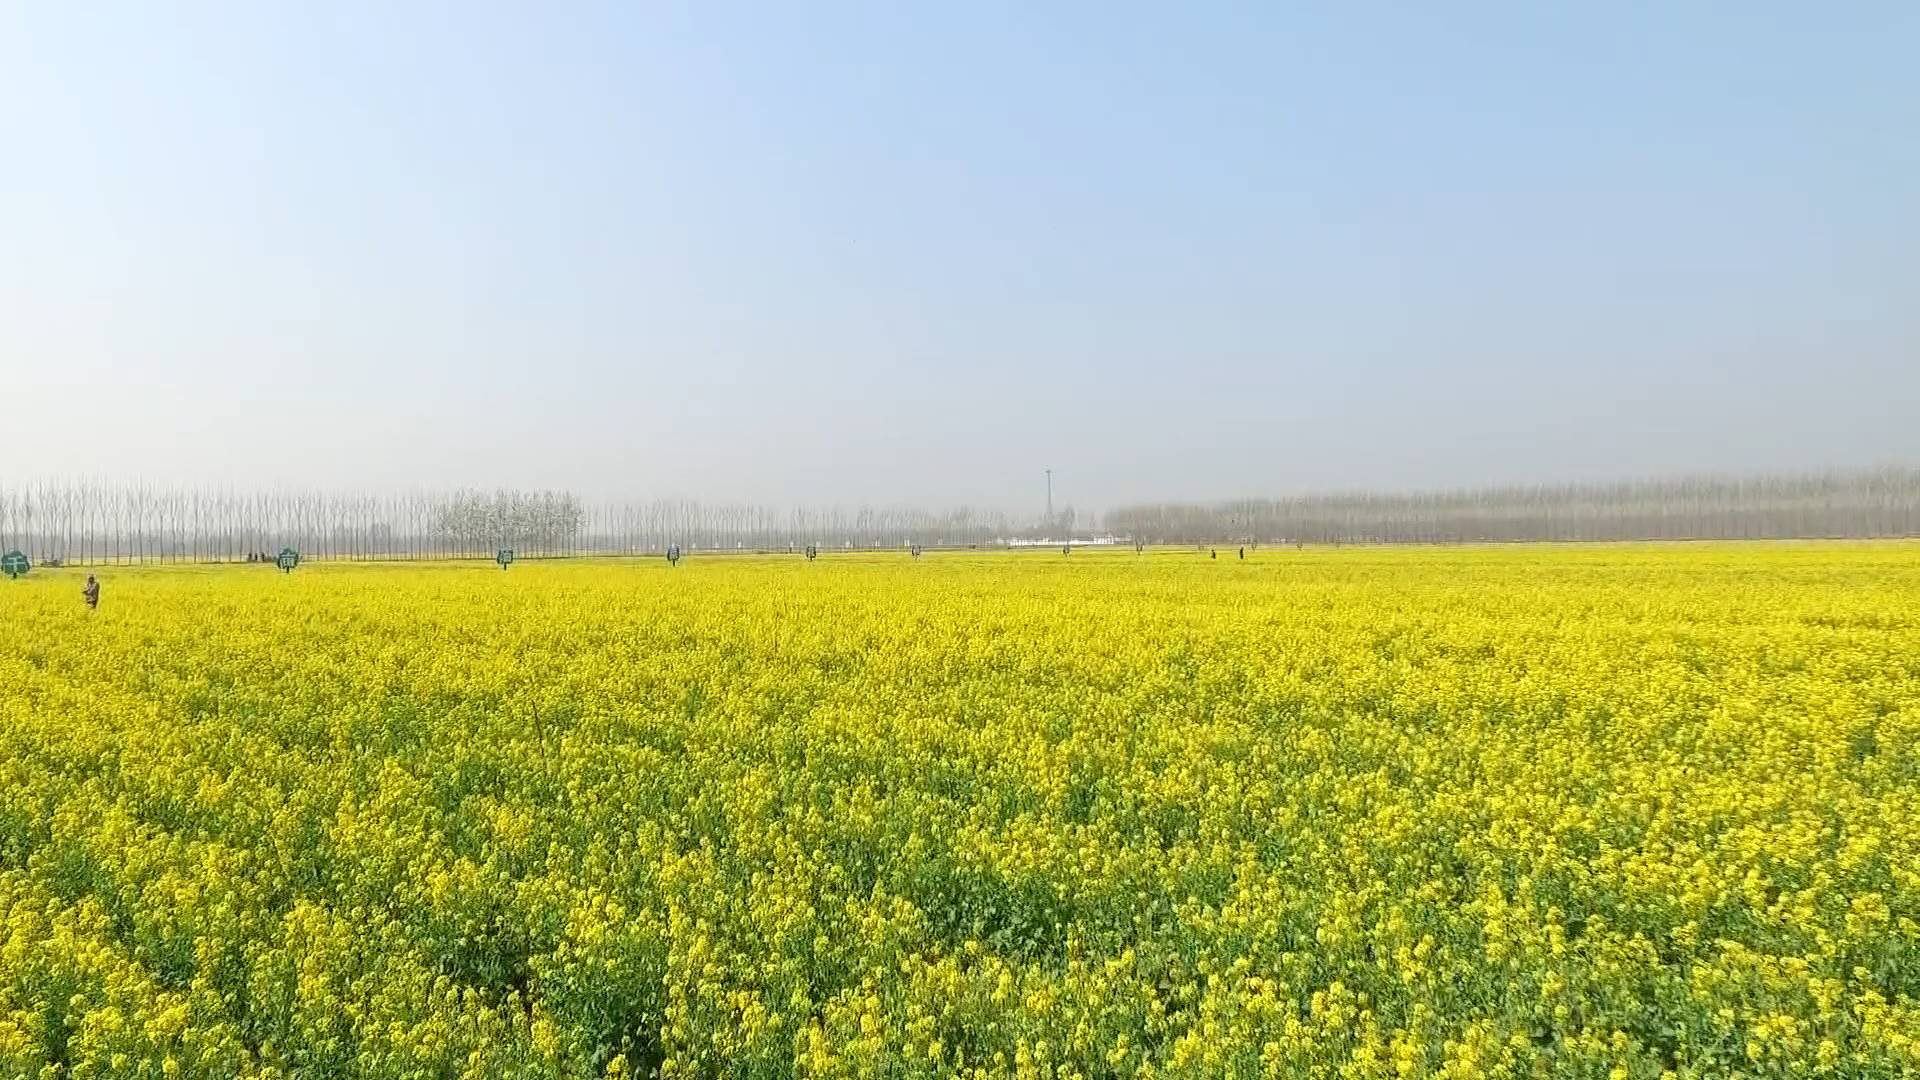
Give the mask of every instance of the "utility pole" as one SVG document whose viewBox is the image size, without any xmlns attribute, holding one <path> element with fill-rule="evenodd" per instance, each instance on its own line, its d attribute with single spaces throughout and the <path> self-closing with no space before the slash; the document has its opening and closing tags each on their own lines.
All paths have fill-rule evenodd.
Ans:
<svg viewBox="0 0 1920 1080">
<path fill-rule="evenodd" d="M 1047 488 L 1046 511 L 1046 518 L 1050 529 L 1054 517 L 1052 497 L 1051 475 L 1052 469 L 1045 469 Z"/>
</svg>

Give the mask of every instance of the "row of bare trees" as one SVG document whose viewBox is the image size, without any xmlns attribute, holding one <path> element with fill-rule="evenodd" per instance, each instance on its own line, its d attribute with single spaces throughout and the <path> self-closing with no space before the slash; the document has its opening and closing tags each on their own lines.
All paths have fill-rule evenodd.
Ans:
<svg viewBox="0 0 1920 1080">
<path fill-rule="evenodd" d="M 1456 543 L 1460 542 L 1899 537 L 1920 535 L 1920 469 L 1890 466 L 1877 469 L 1766 477 L 1702 477 L 1622 483 L 1498 487 L 1419 494 L 1335 494 L 1194 504 L 1131 505 L 1112 512 L 1104 519 L 1108 530 L 1148 542 Z"/>
<path fill-rule="evenodd" d="M 451 558 L 490 555 L 497 546 L 522 546 L 539 555 L 573 554 L 582 515 L 578 499 L 560 492 L 376 496 L 306 492 L 246 493 L 84 482 L 69 484 L 46 483 L 0 489 L 0 547 L 23 550 L 40 563 L 232 562 L 270 556 L 288 546 L 308 558 L 339 559 Z"/>
<path fill-rule="evenodd" d="M 809 543 L 827 549 L 983 546 L 1001 542 L 1015 530 L 1007 515 L 962 509 L 943 513 L 901 508 L 779 510 L 749 505 L 710 505 L 688 500 L 593 504 L 565 492 L 477 491 L 379 496 L 311 492 L 243 493 L 83 482 L 33 484 L 0 489 L 0 551 L 20 549 L 39 563 L 243 562 L 291 547 L 312 560 L 491 558 L 498 548 L 513 548 L 520 557 L 654 554 L 676 543 L 686 550 L 803 550 Z"/>
<path fill-rule="evenodd" d="M 674 543 L 686 550 L 782 550 L 995 546 L 1017 537 L 1060 536 L 1072 531 L 1070 512 L 1050 522 L 1020 523 L 1001 513 L 965 509 L 937 512 L 907 508 L 787 509 L 678 500 L 595 504 L 563 491 L 509 491 L 365 495 L 307 492 L 234 492 L 83 482 L 0 487 L 0 550 L 22 549 L 38 563 L 241 562 L 292 547 L 308 558 L 357 560 L 481 558 L 505 546 L 525 557 L 658 554 Z M 1421 494 L 1341 494 L 1124 507 L 1106 516 L 1105 531 L 1147 543 L 1245 542 L 1364 543 L 1920 536 L 1920 468 L 1888 467 L 1873 470 L 1751 478 L 1702 478 L 1624 483 L 1492 488 Z"/>
<path fill-rule="evenodd" d="M 610 504 L 587 509 L 581 543 L 595 553 L 630 554 L 657 552 L 674 543 L 696 550 L 802 551 L 809 543 L 823 548 L 858 549 L 905 548 L 915 544 L 925 547 L 976 547 L 1002 543 L 1016 529 L 1008 515 L 962 508 L 946 512 L 884 507 L 782 509 L 744 504 L 711 505 L 689 500 L 663 500 L 644 503 Z"/>
</svg>

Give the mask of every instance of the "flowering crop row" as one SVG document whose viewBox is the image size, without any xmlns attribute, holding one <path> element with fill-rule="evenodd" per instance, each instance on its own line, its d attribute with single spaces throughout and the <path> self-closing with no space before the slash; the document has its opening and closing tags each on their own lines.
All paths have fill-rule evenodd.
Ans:
<svg viewBox="0 0 1920 1080">
<path fill-rule="evenodd" d="M 1920 550 L 1896 545 L 1254 551 L 1246 561 L 1179 553 L 698 560 L 684 563 L 303 567 L 297 573 L 161 567 L 109 575 L 99 611 L 84 609 L 70 571 L 0 585 L 0 1077 L 1325 1077 L 1914 1076 L 1920 1055 Z"/>
</svg>

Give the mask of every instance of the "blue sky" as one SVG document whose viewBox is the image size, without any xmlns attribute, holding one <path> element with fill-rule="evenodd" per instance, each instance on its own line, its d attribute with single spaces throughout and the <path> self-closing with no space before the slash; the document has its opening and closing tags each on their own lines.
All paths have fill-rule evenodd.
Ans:
<svg viewBox="0 0 1920 1080">
<path fill-rule="evenodd" d="M 780 5 L 14 5 L 0 6 L 0 451 L 14 474 L 365 488 L 538 484 L 620 496 L 1037 508 L 1050 465 L 1060 500 L 1092 509 L 1135 500 L 1920 461 L 1920 5 L 1877 5 Z"/>
</svg>

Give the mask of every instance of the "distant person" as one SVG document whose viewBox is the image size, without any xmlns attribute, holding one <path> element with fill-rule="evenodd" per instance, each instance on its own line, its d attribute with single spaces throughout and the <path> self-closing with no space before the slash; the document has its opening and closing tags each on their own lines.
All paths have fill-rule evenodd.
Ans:
<svg viewBox="0 0 1920 1080">
<path fill-rule="evenodd" d="M 90 612 L 96 610 L 99 600 L 100 586 L 94 575 L 89 574 L 83 589 L 83 597 Z"/>
<path fill-rule="evenodd" d="M 1240 547 L 1238 550 L 1238 556 L 1240 560 L 1244 560 L 1246 556 L 1246 552 L 1244 547 Z"/>
<path fill-rule="evenodd" d="M 1210 559 L 1217 560 L 1217 549 L 1210 549 Z"/>
</svg>

